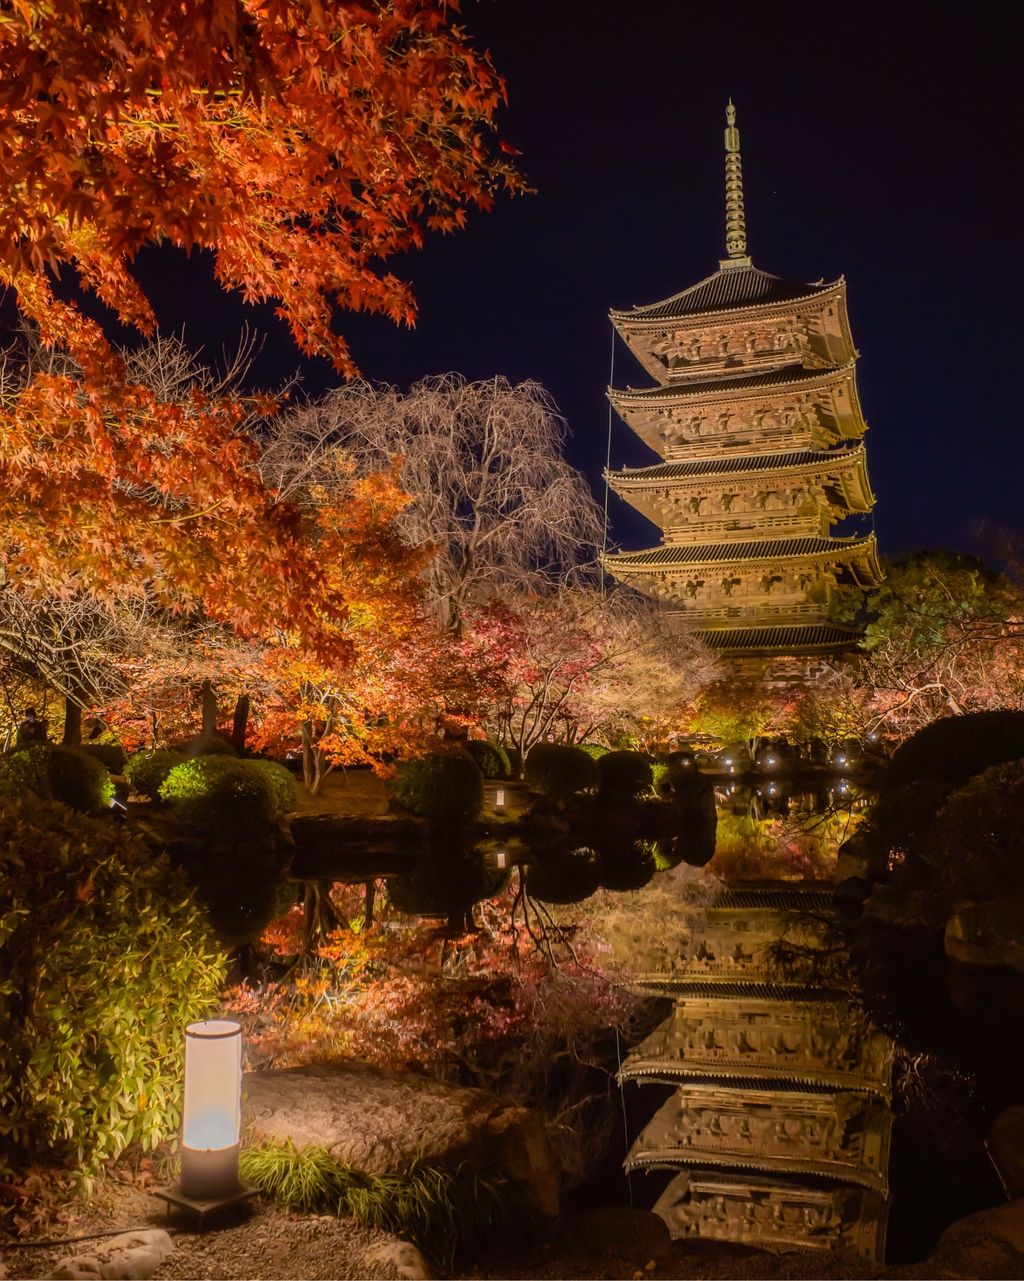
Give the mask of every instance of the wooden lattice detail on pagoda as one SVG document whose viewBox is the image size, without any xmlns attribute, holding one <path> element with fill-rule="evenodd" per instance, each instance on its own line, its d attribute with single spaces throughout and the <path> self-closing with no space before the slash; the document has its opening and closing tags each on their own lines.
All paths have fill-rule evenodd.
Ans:
<svg viewBox="0 0 1024 1281">
<path fill-rule="evenodd" d="M 611 488 L 663 531 L 661 547 L 605 555 L 604 564 L 613 575 L 663 602 L 691 623 L 707 642 L 734 661 L 776 655 L 815 656 L 851 648 L 857 633 L 831 623 L 837 597 L 847 585 L 874 586 L 881 578 L 873 532 L 834 534 L 835 526 L 867 517 L 874 507 L 862 441 L 866 428 L 856 384 L 854 347 L 847 317 L 845 281 L 804 285 L 755 269 L 747 253 L 737 128 L 731 123 L 726 129 L 727 253 L 715 274 L 662 302 L 610 313 L 613 325 L 656 386 L 609 390 L 610 402 L 623 420 L 662 461 L 653 465 L 606 473 Z"/>
<path fill-rule="evenodd" d="M 622 1083 L 670 1083 L 676 1089 L 636 1139 L 626 1159 L 627 1170 L 682 1168 L 655 1206 L 675 1237 L 703 1236 L 775 1249 L 852 1250 L 874 1262 L 884 1257 L 891 1120 L 892 1040 L 860 1018 L 848 999 L 816 978 L 816 951 L 845 964 L 836 924 L 831 886 L 750 881 L 724 890 L 709 905 L 694 905 L 675 930 L 633 939 L 630 987 L 676 998 L 671 1016 L 629 1053 L 618 1074 Z"/>
<path fill-rule="evenodd" d="M 736 1178 L 720 1172 L 684 1172 L 673 1178 L 653 1208 L 667 1224 L 674 1239 L 708 1239 L 735 1242 L 783 1253 L 797 1249 L 821 1252 L 851 1252 L 871 1261 L 883 1258 L 888 1206 L 885 1196 L 861 1186 L 811 1187 L 781 1180 L 753 1177 Z"/>
<path fill-rule="evenodd" d="M 619 1072 L 622 1080 L 674 1082 L 686 1076 L 796 1082 L 817 1087 L 858 1089 L 888 1098 L 892 1071 L 892 1040 L 863 1023 L 847 1001 L 831 999 L 780 999 L 745 997 L 686 996 L 678 999 L 670 1016 L 628 1055 Z"/>
<path fill-rule="evenodd" d="M 752 1081 L 739 1088 L 718 1083 L 683 1083 L 639 1135 L 626 1160 L 627 1169 L 665 1165 L 720 1166 L 779 1174 L 822 1176 L 886 1191 L 889 1147 L 893 1115 L 887 1104 L 875 1096 L 847 1090 L 834 1093 L 765 1088 Z"/>
</svg>

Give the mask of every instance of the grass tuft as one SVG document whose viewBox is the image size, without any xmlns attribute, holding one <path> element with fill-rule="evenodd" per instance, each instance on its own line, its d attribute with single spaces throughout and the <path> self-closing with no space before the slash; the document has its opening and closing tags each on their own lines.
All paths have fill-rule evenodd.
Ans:
<svg viewBox="0 0 1024 1281">
<path fill-rule="evenodd" d="M 415 1166 L 407 1176 L 372 1175 L 337 1161 L 323 1146 L 297 1148 L 291 1143 L 267 1143 L 243 1150 L 239 1161 L 242 1178 L 292 1211 L 349 1216 L 364 1224 L 413 1242 L 426 1256 L 448 1270 L 457 1259 L 527 1232 L 540 1217 L 523 1187 L 499 1171 L 482 1171 L 463 1165 L 453 1168 Z"/>
</svg>

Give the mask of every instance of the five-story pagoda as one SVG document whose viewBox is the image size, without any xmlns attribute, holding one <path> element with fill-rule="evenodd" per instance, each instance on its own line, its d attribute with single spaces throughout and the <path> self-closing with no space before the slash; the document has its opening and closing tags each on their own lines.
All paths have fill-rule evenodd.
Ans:
<svg viewBox="0 0 1024 1281">
<path fill-rule="evenodd" d="M 747 251 L 738 129 L 731 101 L 726 112 L 726 255 L 713 275 L 661 302 L 610 313 L 616 330 L 657 385 L 644 389 L 609 390 L 611 403 L 630 428 L 663 460 L 655 465 L 608 473 L 610 488 L 662 529 L 662 546 L 604 556 L 608 571 L 687 617 L 711 647 L 765 675 L 805 674 L 814 657 L 849 649 L 858 633 L 831 622 L 836 595 L 844 583 L 871 586 L 880 581 L 874 534 L 832 535 L 835 524 L 870 513 L 874 502 L 866 471 L 863 418 L 855 381 L 856 356 L 846 312 L 845 282 L 802 284 L 755 269 Z"/>
</svg>

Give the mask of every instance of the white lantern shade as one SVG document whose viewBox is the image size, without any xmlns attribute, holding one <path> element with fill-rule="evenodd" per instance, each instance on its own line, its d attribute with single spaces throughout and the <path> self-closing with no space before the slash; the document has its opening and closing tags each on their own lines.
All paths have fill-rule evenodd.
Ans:
<svg viewBox="0 0 1024 1281">
<path fill-rule="evenodd" d="M 496 798 L 495 802 L 496 808 L 503 808 L 505 804 L 505 789 L 496 789 Z"/>
<path fill-rule="evenodd" d="M 238 1023 L 225 1020 L 206 1020 L 186 1026 L 183 1143 L 186 1148 L 203 1151 L 231 1148 L 240 1142 L 242 1066 L 241 1062 L 242 1030 Z"/>
</svg>

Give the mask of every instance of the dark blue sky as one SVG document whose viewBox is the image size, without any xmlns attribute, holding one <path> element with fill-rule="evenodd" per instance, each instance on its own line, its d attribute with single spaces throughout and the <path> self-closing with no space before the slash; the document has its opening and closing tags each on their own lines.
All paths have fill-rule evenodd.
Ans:
<svg viewBox="0 0 1024 1281">
<path fill-rule="evenodd" d="M 862 400 L 870 427 L 867 440 L 880 546 L 888 555 L 925 545 L 985 551 L 977 522 L 989 520 L 1020 529 L 1023 452 L 1019 420 L 1022 275 L 1019 226 L 1020 80 L 1021 30 L 1015 4 L 709 5 L 689 0 L 644 0 L 612 6 L 592 0 L 465 0 L 462 20 L 508 79 L 509 105 L 502 118 L 502 135 L 523 151 L 522 167 L 538 194 L 501 203 L 492 215 L 472 215 L 468 231 L 428 241 L 425 251 L 397 265 L 414 283 L 421 314 L 413 332 L 374 318 L 344 316 L 339 322 L 366 377 L 405 385 L 426 374 L 457 370 L 474 379 L 496 373 L 545 383 L 571 425 L 570 457 L 599 486 L 606 439 L 610 335 L 607 310 L 664 298 L 713 271 L 723 250 L 723 104 L 733 96 L 741 130 L 750 252 L 761 269 L 805 280 L 847 278 Z M 247 308 L 210 297 L 202 269 L 150 263 L 144 273 L 160 284 L 163 323 L 213 352 L 233 336 Z M 257 320 L 270 332 L 258 372 L 271 381 L 300 362 L 285 333 L 261 308 Z M 628 546 L 651 543 L 653 530 L 612 496 L 613 535 Z M 617 420 L 611 448 L 615 465 L 653 460 Z M 620 344 L 616 352 L 616 383 L 648 384 L 641 369 Z M 311 388 L 326 386 L 331 376 L 321 365 L 307 370 Z"/>
</svg>

